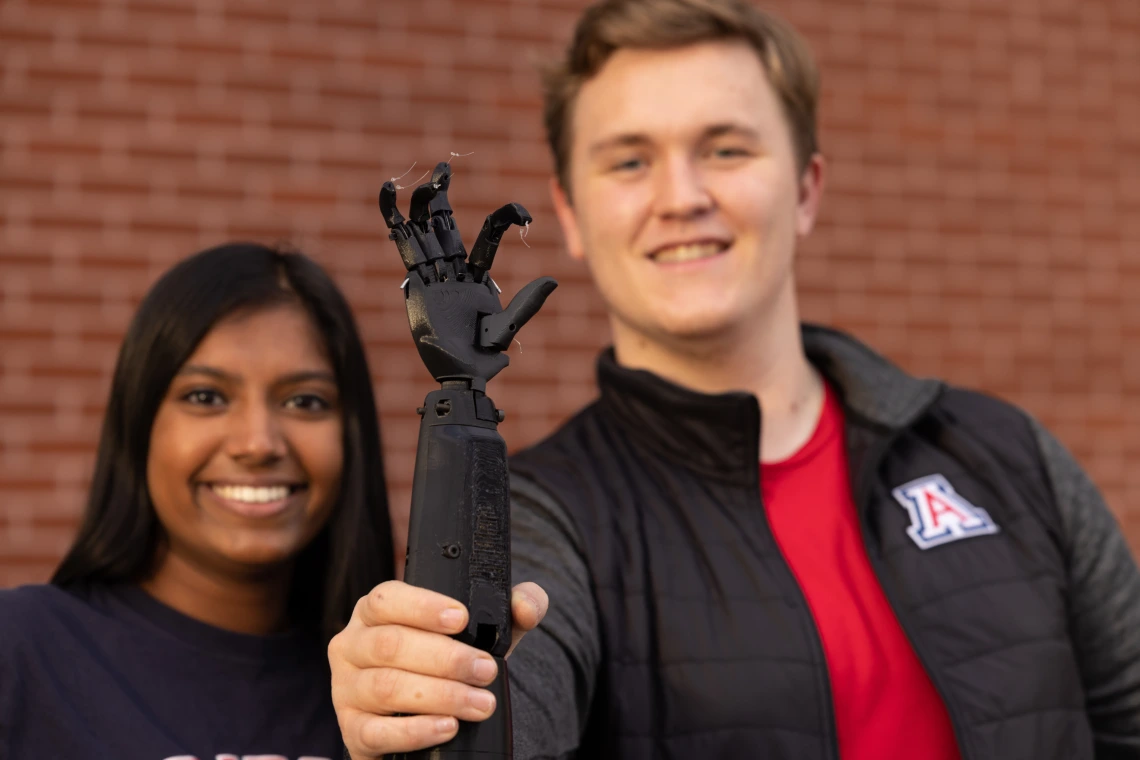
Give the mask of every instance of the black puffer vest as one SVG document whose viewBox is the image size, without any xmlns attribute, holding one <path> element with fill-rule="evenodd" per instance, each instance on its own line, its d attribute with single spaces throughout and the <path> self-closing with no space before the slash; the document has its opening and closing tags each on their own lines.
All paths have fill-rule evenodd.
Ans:
<svg viewBox="0 0 1140 760">
<path fill-rule="evenodd" d="M 757 400 L 749 394 L 702 395 L 674 386 L 648 373 L 620 368 L 607 353 L 599 361 L 600 398 L 547 441 L 514 457 L 512 471 L 546 488 L 572 517 L 584 544 L 597 600 L 604 660 L 580 754 L 582 758 L 823 760 L 839 758 L 827 669 L 814 619 L 768 528 L 758 482 L 761 416 Z M 949 711 L 964 760 L 1083 760 L 1094 756 L 1080 676 L 1067 632 L 1065 563 L 1057 540 L 1059 519 L 1031 427 L 1022 412 L 990 398 L 909 377 L 855 341 L 829 329 L 804 327 L 809 358 L 838 390 L 844 408 L 852 487 L 870 560 L 896 614 Z M 923 520 L 922 502 L 931 494 L 963 507 L 949 534 L 944 521 Z"/>
</svg>

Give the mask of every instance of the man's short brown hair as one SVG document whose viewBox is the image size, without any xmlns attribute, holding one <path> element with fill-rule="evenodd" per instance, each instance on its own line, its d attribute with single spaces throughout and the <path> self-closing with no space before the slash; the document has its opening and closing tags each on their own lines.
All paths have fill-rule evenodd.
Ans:
<svg viewBox="0 0 1140 760">
<path fill-rule="evenodd" d="M 584 11 L 562 61 L 544 73 L 544 121 L 558 179 L 564 189 L 569 189 L 568 170 L 574 102 L 583 83 L 597 74 L 607 60 L 620 48 L 666 49 L 715 40 L 744 40 L 757 52 L 769 80 L 781 102 L 789 124 L 800 170 L 805 169 L 811 157 L 818 151 L 816 116 L 819 85 L 818 69 L 806 43 L 790 25 L 744 0 L 601 0 Z"/>
</svg>

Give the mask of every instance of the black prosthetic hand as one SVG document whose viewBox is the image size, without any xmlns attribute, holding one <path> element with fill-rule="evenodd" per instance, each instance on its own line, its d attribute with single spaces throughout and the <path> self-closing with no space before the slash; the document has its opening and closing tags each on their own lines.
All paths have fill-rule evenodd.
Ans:
<svg viewBox="0 0 1140 760">
<path fill-rule="evenodd" d="M 483 391 L 487 382 L 509 363 L 509 358 L 502 354 L 522 326 L 537 312 L 549 294 L 558 286 L 555 280 L 546 276 L 532 282 L 519 291 L 504 311 L 500 304 L 497 287 L 489 275 L 502 234 L 512 225 L 527 225 L 532 218 L 520 204 L 507 204 L 488 216 L 468 257 L 456 226 L 447 197 L 451 176 L 448 162 L 438 163 L 430 181 L 416 188 L 410 201 L 410 218 L 405 220 L 397 208 L 395 184 L 386 181 L 380 193 L 380 207 L 409 275 L 405 290 L 407 311 L 412 334 L 425 366 L 438 381 L 462 380 L 476 390 Z"/>
<path fill-rule="evenodd" d="M 510 706 L 505 656 L 511 641 L 510 507 L 506 447 L 496 428 L 504 415 L 486 394 L 486 383 L 510 362 L 503 352 L 558 284 L 547 276 L 525 285 L 503 310 L 497 287 L 489 275 L 502 234 L 512 225 L 526 225 L 532 218 L 522 206 L 510 203 L 489 215 L 468 257 L 446 196 L 451 177 L 449 163 L 438 163 L 430 181 L 413 191 L 407 220 L 398 212 L 393 182 L 383 184 L 379 205 L 409 275 L 403 292 L 411 331 L 424 364 L 441 387 L 428 393 L 423 407 L 414 474 L 405 577 L 407 583 L 440 592 L 463 603 L 469 610 L 468 628 L 455 638 L 492 654 L 500 670 L 490 690 L 497 699 L 496 711 L 486 722 L 461 722 L 457 737 L 440 747 L 396 756 L 399 760 L 461 758 L 492 760 L 512 757 Z"/>
</svg>

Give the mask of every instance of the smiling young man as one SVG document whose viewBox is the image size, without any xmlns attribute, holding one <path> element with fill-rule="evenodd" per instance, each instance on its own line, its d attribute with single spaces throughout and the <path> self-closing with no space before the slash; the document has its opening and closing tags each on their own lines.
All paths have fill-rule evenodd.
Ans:
<svg viewBox="0 0 1140 760">
<path fill-rule="evenodd" d="M 547 79 L 546 119 L 558 173 L 551 186 L 569 253 L 586 262 L 609 310 L 614 345 L 598 361 L 599 398 L 550 437 L 512 461 L 514 574 L 548 592 L 551 611 L 511 656 L 511 690 L 517 757 L 687 758 L 1009 760 L 1140 758 L 1140 576 L 1117 525 L 1088 478 L 1051 434 L 1014 406 L 936 381 L 912 378 L 848 335 L 799 322 L 793 273 L 795 244 L 813 230 L 826 174 L 816 141 L 817 73 L 795 32 L 742 0 L 605 0 L 583 14 L 564 62 Z M 406 587 L 362 606 L 368 619 L 353 635 L 361 642 L 387 641 L 382 654 L 346 639 L 332 660 L 346 742 L 357 759 L 377 754 L 383 740 L 430 743 L 444 736 L 415 735 L 389 713 L 402 684 L 415 685 L 421 713 L 469 717 L 477 683 L 460 644 L 409 629 L 455 630 L 426 619 L 446 604 Z"/>
</svg>

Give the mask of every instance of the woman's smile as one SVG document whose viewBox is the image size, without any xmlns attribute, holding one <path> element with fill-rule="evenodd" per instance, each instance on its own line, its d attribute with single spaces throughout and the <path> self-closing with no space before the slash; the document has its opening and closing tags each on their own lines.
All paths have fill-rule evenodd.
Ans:
<svg viewBox="0 0 1140 760">
<path fill-rule="evenodd" d="M 199 489 L 211 502 L 239 515 L 249 518 L 265 518 L 275 516 L 292 508 L 303 510 L 308 496 L 307 483 L 284 483 L 268 484 L 229 482 L 211 482 L 200 484 Z"/>
</svg>

